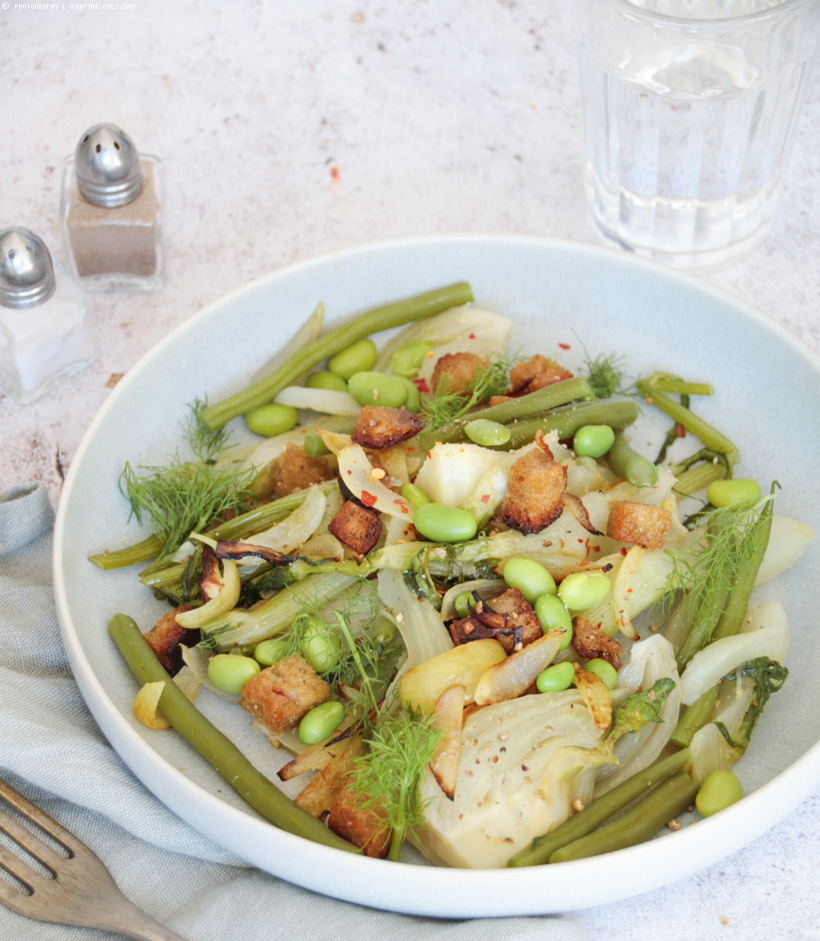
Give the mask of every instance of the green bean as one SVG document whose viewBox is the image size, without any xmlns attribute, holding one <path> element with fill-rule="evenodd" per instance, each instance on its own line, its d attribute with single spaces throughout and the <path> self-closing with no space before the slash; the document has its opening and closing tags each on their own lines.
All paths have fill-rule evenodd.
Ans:
<svg viewBox="0 0 820 941">
<path fill-rule="evenodd" d="M 319 457 L 330 453 L 320 434 L 312 432 L 305 435 L 303 446 L 306 456 L 311 457 Z"/>
<path fill-rule="evenodd" d="M 685 771 L 679 770 L 665 779 L 652 791 L 614 821 L 554 851 L 549 858 L 550 863 L 570 861 L 611 852 L 643 842 L 651 837 L 667 823 L 693 802 L 699 787 Z"/>
<path fill-rule="evenodd" d="M 510 588 L 519 589 L 529 604 L 534 604 L 541 595 L 554 595 L 557 591 L 554 579 L 548 570 L 538 562 L 527 558 L 519 557 L 513 557 L 504 562 L 502 570 L 502 576 L 506 585 Z"/>
<path fill-rule="evenodd" d="M 735 445 L 724 435 L 708 423 L 696 415 L 688 408 L 672 399 L 653 385 L 651 379 L 638 382 L 637 386 L 638 390 L 645 398 L 703 442 L 707 447 L 725 454 L 730 465 L 734 465 L 739 458 L 739 452 Z"/>
<path fill-rule="evenodd" d="M 639 488 L 649 486 L 654 486 L 658 479 L 658 469 L 654 464 L 631 447 L 622 431 L 616 431 L 615 440 L 606 457 L 611 470 L 620 478 Z"/>
<path fill-rule="evenodd" d="M 278 403 L 268 403 L 244 413 L 245 422 L 250 431 L 263 437 L 273 437 L 291 430 L 295 427 L 299 419 L 299 413 L 295 407 Z"/>
<path fill-rule="evenodd" d="M 464 427 L 466 436 L 471 441 L 481 446 L 488 447 L 495 447 L 503 445 L 508 441 L 511 435 L 509 429 L 504 425 L 485 418 L 469 421 Z"/>
<path fill-rule="evenodd" d="M 665 374 L 656 374 L 649 379 L 653 389 L 657 389 L 669 393 L 687 395 L 702 395 L 707 396 L 713 394 L 714 390 L 712 384 L 702 383 L 697 383 L 683 380 L 677 377 Z"/>
<path fill-rule="evenodd" d="M 717 770 L 710 773 L 703 782 L 698 793 L 695 801 L 698 812 L 704 817 L 708 817 L 722 810 L 741 799 L 743 795 L 743 790 L 740 782 L 732 772 L 725 770 Z"/>
<path fill-rule="evenodd" d="M 586 380 L 581 377 L 574 378 L 557 382 L 536 391 L 493 406 L 478 409 L 461 418 L 454 420 L 435 430 L 421 432 L 416 439 L 421 451 L 429 450 L 436 442 L 455 442 L 464 440 L 466 436 L 465 428 L 468 423 L 479 418 L 509 425 L 513 434 L 515 426 L 510 423 L 538 416 L 547 411 L 577 400 L 592 398 L 592 392 Z M 526 443 L 532 440 L 535 430 L 535 425 Z M 639 410 L 629 399 L 636 416 Z"/>
<path fill-rule="evenodd" d="M 539 865 L 547 862 L 555 851 L 568 844 L 591 833 L 613 815 L 631 803 L 673 773 L 684 767 L 692 759 L 688 749 L 684 749 L 657 761 L 636 773 L 600 797 L 593 801 L 554 830 L 533 840 L 530 846 L 516 854 L 506 863 L 510 867 Z"/>
<path fill-rule="evenodd" d="M 321 370 L 313 373 L 309 375 L 305 383 L 308 388 L 314 388 L 335 391 L 347 392 L 347 382 L 339 375 L 328 370 Z"/>
<path fill-rule="evenodd" d="M 400 492 L 402 497 L 409 502 L 417 509 L 426 504 L 431 502 L 429 496 L 415 484 L 411 483 L 403 485 Z"/>
<path fill-rule="evenodd" d="M 475 536 L 477 529 L 477 523 L 472 514 L 462 509 L 431 502 L 423 505 L 416 510 L 413 519 L 413 525 L 417 532 L 425 538 L 435 542 L 453 543 L 466 541 L 471 539 Z"/>
<path fill-rule="evenodd" d="M 509 424 L 511 439 L 505 447 L 512 450 L 521 447 L 534 439 L 536 431 L 540 430 L 545 434 L 556 431 L 559 438 L 563 440 L 571 438 L 577 429 L 587 424 L 606 424 L 616 429 L 623 429 L 635 421 L 639 413 L 638 405 L 631 399 L 624 397 L 613 397 L 607 400 L 597 400 L 589 402 L 576 403 L 554 409 L 539 417 L 525 419 Z"/>
<path fill-rule="evenodd" d="M 357 373 L 371 369 L 376 360 L 378 351 L 372 339 L 366 337 L 358 340 L 328 359 L 328 371 L 348 381 Z"/>
<path fill-rule="evenodd" d="M 236 694 L 240 693 L 243 685 L 254 676 L 260 672 L 260 664 L 256 659 L 236 654 L 217 654 L 210 659 L 207 670 L 209 679 L 221 691 Z"/>
<path fill-rule="evenodd" d="M 264 818 L 287 832 L 342 850 L 359 852 L 354 846 L 336 835 L 320 821 L 298 807 L 256 769 L 235 745 L 206 719 L 171 679 L 158 660 L 133 619 L 123 614 L 117 614 L 109 620 L 108 631 L 138 682 L 143 685 L 148 682 L 164 682 L 164 687 L 159 702 L 160 711 L 177 732 L 233 787 L 240 796 Z"/>
<path fill-rule="evenodd" d="M 330 330 L 292 355 L 287 362 L 262 379 L 236 394 L 206 407 L 199 414 L 199 421 L 205 429 L 213 431 L 222 428 L 227 422 L 250 409 L 272 400 L 280 391 L 317 364 L 372 333 L 430 317 L 451 307 L 464 305 L 473 299 L 470 286 L 466 281 L 408 299 L 370 310 Z"/>
<path fill-rule="evenodd" d="M 370 405 L 397 408 L 402 406 L 407 398 L 407 389 L 401 377 L 387 375 L 383 373 L 368 371 L 359 371 L 348 380 L 348 391 L 358 404 L 362 406 Z"/>
</svg>

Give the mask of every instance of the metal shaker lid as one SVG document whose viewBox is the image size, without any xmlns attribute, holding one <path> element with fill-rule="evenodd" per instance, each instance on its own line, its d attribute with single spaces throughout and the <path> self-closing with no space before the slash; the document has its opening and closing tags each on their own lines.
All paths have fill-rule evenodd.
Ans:
<svg viewBox="0 0 820 941">
<path fill-rule="evenodd" d="M 141 165 L 139 155 L 131 138 L 123 131 L 112 124 L 93 125 L 78 142 L 75 152 L 75 168 L 78 189 L 83 197 L 97 206 L 112 208 L 129 203 L 138 196 L 142 188 Z"/>
<path fill-rule="evenodd" d="M 51 256 L 44 242 L 29 229 L 21 227 L 9 227 L 0 231 L 0 305 L 10 308 L 20 309 L 34 307 L 47 301 L 54 293 L 56 286 L 55 274 Z"/>
</svg>

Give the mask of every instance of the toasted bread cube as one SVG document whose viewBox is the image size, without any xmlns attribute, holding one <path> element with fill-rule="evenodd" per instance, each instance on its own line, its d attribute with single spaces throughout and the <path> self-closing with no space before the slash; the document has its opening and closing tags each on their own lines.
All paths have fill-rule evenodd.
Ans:
<svg viewBox="0 0 820 941">
<path fill-rule="evenodd" d="M 366 856 L 384 858 L 389 851 L 392 834 L 384 813 L 376 803 L 363 806 L 363 801 L 349 783 L 336 794 L 327 821 L 329 828 L 345 839 L 362 849 Z"/>
<path fill-rule="evenodd" d="M 431 388 L 435 394 L 441 389 L 446 394 L 469 393 L 475 381 L 476 376 L 483 366 L 482 361 L 476 354 L 467 352 L 443 354 L 437 361 L 432 375 Z"/>
<path fill-rule="evenodd" d="M 183 668 L 182 654 L 179 645 L 194 646 L 200 642 L 201 634 L 199 629 L 185 628 L 176 621 L 176 616 L 191 609 L 191 605 L 183 604 L 163 615 L 150 631 L 145 634 L 145 638 L 156 654 L 157 658 L 168 673 L 173 676 Z"/>
<path fill-rule="evenodd" d="M 621 542 L 638 545 L 647 548 L 662 548 L 671 522 L 671 512 L 663 507 L 628 501 L 617 501 L 611 505 L 608 518 L 606 536 Z"/>
<path fill-rule="evenodd" d="M 534 449 L 515 461 L 510 470 L 506 494 L 501 506 L 502 521 L 508 526 L 526 534 L 540 532 L 559 517 L 563 509 L 563 499 L 566 488 L 566 468 L 540 449 Z"/>
<path fill-rule="evenodd" d="M 519 589 L 511 588 L 489 602 L 490 607 L 496 612 L 507 616 L 507 628 L 521 628 L 520 636 L 522 646 L 526 646 L 542 636 L 542 629 L 534 610 Z M 514 644 L 514 636 L 497 636 L 498 641 L 508 652 L 513 650 Z"/>
<path fill-rule="evenodd" d="M 610 663 L 616 670 L 620 669 L 623 651 L 619 642 L 605 633 L 601 628 L 582 616 L 577 616 L 572 620 L 573 632 L 572 647 L 581 658 L 585 660 L 600 658 Z"/>
<path fill-rule="evenodd" d="M 525 361 L 514 365 L 510 371 L 511 395 L 520 395 L 533 392 L 559 381 L 572 378 L 573 374 L 553 360 L 537 353 Z"/>
<path fill-rule="evenodd" d="M 240 694 L 239 704 L 270 731 L 275 734 L 295 726 L 308 711 L 328 699 L 330 690 L 328 685 L 303 658 L 297 655 L 293 655 L 264 669 L 245 683 Z"/>
<path fill-rule="evenodd" d="M 383 526 L 381 518 L 378 513 L 361 506 L 351 500 L 347 500 L 335 515 L 328 527 L 329 531 L 354 552 L 357 556 L 362 557 L 376 545 L 381 534 Z"/>
<path fill-rule="evenodd" d="M 271 461 L 262 472 L 268 479 L 259 485 L 266 494 L 271 493 L 278 499 L 326 480 L 332 479 L 334 475 L 333 469 L 324 457 L 310 457 L 306 455 L 303 447 L 289 441 L 283 452 Z"/>
<path fill-rule="evenodd" d="M 355 424 L 351 438 L 354 443 L 370 449 L 384 449 L 400 443 L 413 437 L 425 427 L 425 422 L 421 417 L 401 408 L 368 405 L 363 408 Z"/>
</svg>

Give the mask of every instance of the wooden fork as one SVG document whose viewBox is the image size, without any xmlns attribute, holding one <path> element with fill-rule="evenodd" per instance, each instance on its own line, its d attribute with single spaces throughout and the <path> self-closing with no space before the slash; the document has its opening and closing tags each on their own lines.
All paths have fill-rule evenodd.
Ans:
<svg viewBox="0 0 820 941">
<path fill-rule="evenodd" d="M 0 779 L 0 797 L 35 828 L 45 833 L 65 851 L 65 855 L 50 847 L 0 806 L 0 830 L 46 869 L 50 875 L 39 874 L 20 857 L 0 845 L 0 867 L 25 888 L 24 892 L 0 879 L 0 902 L 17 913 L 41 921 L 109 930 L 137 941 L 184 941 L 180 937 L 145 915 L 123 895 L 98 857 L 81 841 Z"/>
</svg>

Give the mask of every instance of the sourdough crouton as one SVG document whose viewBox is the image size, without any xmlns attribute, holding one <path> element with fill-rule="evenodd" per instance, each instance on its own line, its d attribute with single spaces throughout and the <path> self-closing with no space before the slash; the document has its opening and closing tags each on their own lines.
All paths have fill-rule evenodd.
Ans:
<svg viewBox="0 0 820 941">
<path fill-rule="evenodd" d="M 622 648 L 620 643 L 586 618 L 577 615 L 573 620 L 573 632 L 572 647 L 581 658 L 585 660 L 598 658 L 603 659 L 610 663 L 617 671 L 621 667 Z"/>
<path fill-rule="evenodd" d="M 382 531 L 383 525 L 379 514 L 348 499 L 335 515 L 328 527 L 329 531 L 354 552 L 359 557 L 366 555 L 377 543 Z"/>
<path fill-rule="evenodd" d="M 510 588 L 490 602 L 494 611 L 507 617 L 507 626 L 514 629 L 520 628 L 520 632 L 516 631 L 516 636 L 520 637 L 521 646 L 525 646 L 542 636 L 542 628 L 533 609 L 524 596 L 518 588 Z M 498 636 L 497 639 L 508 652 L 512 651 L 514 646 L 514 638 L 507 636 Z"/>
<path fill-rule="evenodd" d="M 308 711 L 328 699 L 330 690 L 328 685 L 303 658 L 297 655 L 293 655 L 262 670 L 243 685 L 240 695 L 239 704 L 270 731 L 275 734 L 295 726 Z"/>
<path fill-rule="evenodd" d="M 440 357 L 436 363 L 432 376 L 431 387 L 434 393 L 438 393 L 439 389 L 445 394 L 469 393 L 475 381 L 476 374 L 481 370 L 483 364 L 480 358 L 475 354 L 467 352 L 447 353 Z"/>
<path fill-rule="evenodd" d="M 553 360 L 537 353 L 525 361 L 515 365 L 510 369 L 511 396 L 518 396 L 536 391 L 556 382 L 571 378 L 573 374 Z"/>
<path fill-rule="evenodd" d="M 671 522 L 671 512 L 663 507 L 628 501 L 618 501 L 611 504 L 607 525 L 607 536 L 618 541 L 638 545 L 647 548 L 662 548 Z"/>
<path fill-rule="evenodd" d="M 348 783 L 335 796 L 327 821 L 329 828 L 362 850 L 367 857 L 384 858 L 388 853 L 393 833 L 387 824 L 385 814 L 376 803 L 364 806 L 361 796 L 353 790 L 352 785 Z"/>
<path fill-rule="evenodd" d="M 422 418 L 402 408 L 396 408 L 368 405 L 363 408 L 356 422 L 351 437 L 353 443 L 372 449 L 385 449 L 414 437 L 426 426 Z"/>
<path fill-rule="evenodd" d="M 506 494 L 501 506 L 502 521 L 508 526 L 526 534 L 540 532 L 559 517 L 563 509 L 563 498 L 566 488 L 566 468 L 539 448 L 528 452 L 512 465 L 508 478 Z"/>
<path fill-rule="evenodd" d="M 191 609 L 190 605 L 183 604 L 163 615 L 150 631 L 145 634 L 145 638 L 153 650 L 162 665 L 172 677 L 183 668 L 182 653 L 178 645 L 194 646 L 199 643 L 201 636 L 200 630 L 187 628 L 177 623 L 175 616 Z"/>
<path fill-rule="evenodd" d="M 290 441 L 282 453 L 271 461 L 262 472 L 267 476 L 267 482 L 262 485 L 266 493 L 271 493 L 277 498 L 286 496 L 296 491 L 308 488 L 312 485 L 333 478 L 334 472 L 327 460 L 322 457 L 313 458 L 306 455 L 303 447 Z"/>
</svg>

